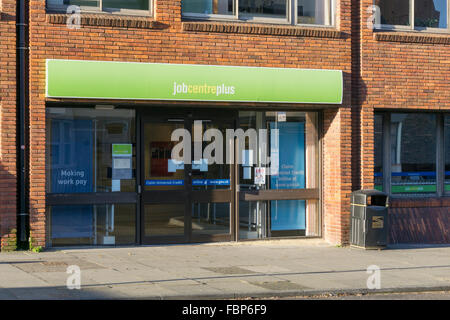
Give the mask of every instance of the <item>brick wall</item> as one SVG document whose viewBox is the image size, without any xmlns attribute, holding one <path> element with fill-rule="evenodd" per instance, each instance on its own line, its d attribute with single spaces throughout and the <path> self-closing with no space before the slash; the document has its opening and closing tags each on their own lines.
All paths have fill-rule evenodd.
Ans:
<svg viewBox="0 0 450 320">
<path fill-rule="evenodd" d="M 325 240 L 335 244 L 348 242 L 349 222 L 349 195 L 352 190 L 373 187 L 374 148 L 374 109 L 407 110 L 450 110 L 450 41 L 448 35 L 437 35 L 395 32 L 375 33 L 367 27 L 372 0 L 338 0 L 337 30 L 237 23 L 205 22 L 200 23 L 181 21 L 181 0 L 156 0 L 154 18 L 114 16 L 98 14 L 82 14 L 82 27 L 78 30 L 71 30 L 66 27 L 67 16 L 63 14 L 46 14 L 45 0 L 30 0 L 30 211 L 31 233 L 37 244 L 45 246 L 45 160 L 45 58 L 94 60 L 229 65 L 296 68 L 337 69 L 344 71 L 344 98 L 342 106 L 329 108 L 324 112 L 323 135 L 323 219 Z M 0 73 L 0 151 L 0 203 L 0 231 L 4 244 L 15 229 L 16 194 L 15 53 L 15 2 L 10 0 L 1 0 L 2 14 L 0 21 L 0 67 L 7 72 Z"/>
<path fill-rule="evenodd" d="M 345 75 L 343 108 L 334 108 L 325 113 L 324 164 L 324 179 L 326 187 L 324 193 L 325 238 L 332 243 L 345 242 L 347 238 L 349 194 L 351 187 L 351 139 L 351 54 L 350 23 L 351 9 L 350 0 L 338 0 L 337 31 L 313 28 L 281 27 L 240 23 L 186 23 L 181 21 L 181 0 L 156 0 L 155 20 L 147 18 L 110 18 L 103 15 L 82 15 L 82 27 L 78 30 L 69 30 L 64 23 L 67 18 L 63 15 L 46 14 L 44 0 L 31 0 L 30 23 L 30 104 L 31 114 L 30 139 L 32 143 L 30 153 L 30 193 L 31 231 L 38 245 L 45 245 L 45 58 L 174 63 L 202 64 L 271 67 L 331 69 L 343 70 Z"/>
<path fill-rule="evenodd" d="M 412 199 L 396 200 L 392 201 L 389 217 L 390 227 L 390 243 L 450 243 L 450 198 L 442 198 L 440 199 Z"/>
<path fill-rule="evenodd" d="M 450 36 L 436 34 L 412 32 L 374 32 L 366 26 L 370 15 L 369 6 L 373 4 L 373 0 L 362 0 L 362 6 L 360 12 L 361 20 L 361 81 L 359 85 L 359 94 L 361 98 L 361 166 L 361 185 L 365 188 L 373 188 L 374 152 L 374 111 L 386 109 L 397 112 L 406 110 L 429 111 L 450 111 Z M 449 243 L 450 218 L 449 220 L 450 205 L 448 199 L 416 200 L 411 199 L 394 202 L 390 211 L 391 231 L 391 242 Z M 432 205 L 437 202 L 441 205 Z"/>
<path fill-rule="evenodd" d="M 1 0 L 0 3 L 0 101 L 0 209 L 0 249 L 5 250 L 14 249 L 16 236 L 16 144 L 16 51 L 16 32 L 15 1 L 11 0 Z"/>
<path fill-rule="evenodd" d="M 360 89 L 362 110 L 361 115 L 361 160 L 361 182 L 364 187 L 373 187 L 373 181 L 374 148 L 373 141 L 373 119 L 374 109 L 389 109 L 397 111 L 412 109 L 425 111 L 436 110 L 446 110 L 450 112 L 450 39 L 449 35 L 428 34 L 413 32 L 375 32 L 366 26 L 370 16 L 369 6 L 373 4 L 373 0 L 362 0 L 361 17 L 362 30 L 361 35 L 362 48 L 361 53 L 361 78 Z"/>
</svg>

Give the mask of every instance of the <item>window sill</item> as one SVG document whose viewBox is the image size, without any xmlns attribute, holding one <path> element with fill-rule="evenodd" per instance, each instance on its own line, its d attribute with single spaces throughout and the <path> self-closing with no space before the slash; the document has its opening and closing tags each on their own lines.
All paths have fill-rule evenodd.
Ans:
<svg viewBox="0 0 450 320">
<path fill-rule="evenodd" d="M 397 42 L 415 43 L 432 44 L 437 44 L 450 45 L 450 34 L 432 33 L 419 32 L 411 31 L 407 32 L 403 31 L 381 31 L 381 30 L 374 33 L 374 39 L 378 41 Z"/>
<path fill-rule="evenodd" d="M 158 27 L 158 24 L 154 21 L 152 17 L 128 16 L 122 16 L 107 14 L 81 14 L 81 26 L 96 26 L 113 27 L 132 28 L 136 28 L 153 29 Z M 70 14 L 56 13 L 47 14 L 47 22 L 54 24 L 66 24 L 68 19 L 71 15 Z"/>
<path fill-rule="evenodd" d="M 341 38 L 341 32 L 331 27 L 318 27 L 290 26 L 257 23 L 239 22 L 231 22 L 189 21 L 182 22 L 182 31 L 199 32 L 226 33 L 250 34 L 283 36 L 306 37 L 329 38 Z"/>
</svg>

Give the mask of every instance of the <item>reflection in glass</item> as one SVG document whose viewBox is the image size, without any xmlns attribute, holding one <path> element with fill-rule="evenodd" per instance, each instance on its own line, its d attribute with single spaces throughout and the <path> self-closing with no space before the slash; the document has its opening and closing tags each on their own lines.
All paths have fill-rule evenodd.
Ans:
<svg viewBox="0 0 450 320">
<path fill-rule="evenodd" d="M 192 234 L 197 235 L 201 234 L 203 235 L 226 234 L 230 234 L 230 203 L 192 203 Z"/>
<path fill-rule="evenodd" d="M 375 22 L 378 24 L 391 25 L 407 26 L 411 25 L 410 22 L 410 0 L 376 0 L 375 3 L 380 9 L 380 20 Z"/>
<path fill-rule="evenodd" d="M 83 245 L 112 245 L 135 244 L 135 204 L 107 204 L 105 205 L 75 205 L 53 206 L 48 208 L 47 213 L 48 217 L 49 239 L 50 246 Z"/>
<path fill-rule="evenodd" d="M 230 170 L 230 165 L 226 163 L 226 130 L 233 126 L 229 123 L 219 123 L 215 120 L 197 120 L 193 122 L 193 136 L 192 134 L 194 155 L 192 166 L 192 190 L 231 189 Z M 196 148 L 201 151 L 202 155 L 195 155 Z M 208 159 L 213 163 L 209 163 Z M 219 146 L 222 146 L 221 151 Z"/>
<path fill-rule="evenodd" d="M 445 163 L 445 190 L 446 192 L 450 192 L 450 115 L 446 115 L 444 119 L 444 137 L 445 147 L 444 151 Z"/>
<path fill-rule="evenodd" d="M 374 118 L 374 150 L 375 154 L 374 159 L 374 179 L 375 189 L 383 191 L 383 116 L 377 113 Z"/>
<path fill-rule="evenodd" d="M 176 121 L 165 123 L 145 123 L 144 130 L 145 173 L 144 185 L 146 190 L 161 190 L 184 189 L 184 163 L 175 163 L 171 157 L 172 150 L 178 142 L 171 140 L 172 132 L 178 129 L 184 128 L 184 122 L 181 118 L 177 123 Z M 183 157 L 182 151 L 180 157 Z"/>
<path fill-rule="evenodd" d="M 256 239 L 265 238 L 268 236 L 267 231 L 267 201 L 239 201 L 239 239 Z"/>
<path fill-rule="evenodd" d="M 149 10 L 149 0 L 102 0 L 103 7 L 106 8 L 122 9 L 143 10 Z"/>
<path fill-rule="evenodd" d="M 73 5 L 81 7 L 100 7 L 100 0 L 62 0 L 64 1 L 58 0 L 47 0 L 48 5 L 59 5 L 63 4 L 68 6 Z"/>
<path fill-rule="evenodd" d="M 287 0 L 273 0 L 269 1 L 263 0 L 264 1 L 250 0 L 239 0 L 239 13 L 248 17 L 254 17 L 286 19 L 287 17 Z"/>
<path fill-rule="evenodd" d="M 283 200 L 279 201 L 240 201 L 239 206 L 239 239 L 257 239 L 269 237 L 298 236 L 320 236 L 320 228 L 321 224 L 319 212 L 319 204 L 318 200 Z M 299 214 L 299 207 L 307 214 Z"/>
<path fill-rule="evenodd" d="M 297 8 L 298 20 L 298 24 L 305 24 L 328 25 L 332 25 L 332 0 L 298 0 Z"/>
<path fill-rule="evenodd" d="M 447 5 L 447 0 L 415 0 L 414 15 L 414 21 L 415 27 L 434 28 L 440 28 L 447 29 L 448 26 L 447 15 L 448 10 Z"/>
<path fill-rule="evenodd" d="M 318 125 L 317 113 L 311 112 L 262 112 L 244 111 L 239 113 L 239 125 L 245 131 L 249 129 L 254 129 L 258 132 L 262 129 L 267 130 L 267 136 L 265 140 L 269 144 L 273 144 L 263 151 L 261 144 L 258 146 L 259 150 L 253 150 L 246 138 L 244 148 L 253 154 L 253 166 L 249 166 L 244 163 L 239 166 L 239 181 L 241 190 L 266 189 L 266 188 L 277 189 L 285 188 L 289 189 L 304 188 L 318 188 L 318 136 L 317 123 Z M 261 185 L 254 184 L 254 166 L 259 166 L 266 167 L 266 183 Z M 274 147 L 274 139 L 277 137 L 272 137 L 270 129 L 277 129 L 279 133 L 278 142 L 279 144 L 278 149 Z M 261 157 L 265 155 L 272 158 L 272 163 L 267 165 L 270 161 Z M 281 167 L 278 175 L 275 175 L 277 166 Z M 288 152 L 283 152 L 276 154 L 278 150 L 288 150 Z M 276 169 L 271 171 L 270 166 Z"/>
<path fill-rule="evenodd" d="M 270 217 L 271 229 L 272 233 L 279 231 L 290 231 L 295 233 L 295 231 L 304 231 L 306 228 L 306 213 L 305 215 L 306 204 L 305 200 L 276 200 L 274 201 L 270 201 L 270 207 L 271 213 Z M 305 235 L 304 232 L 298 232 L 298 235 Z"/>
<path fill-rule="evenodd" d="M 113 110 L 100 110 L 84 108 L 47 108 L 47 146 L 50 159 L 47 163 L 47 188 L 49 193 L 77 193 L 100 192 L 135 192 L 136 153 L 135 142 L 135 115 L 134 110 L 119 109 Z M 123 148 L 118 152 L 113 152 L 113 148 Z"/>
<path fill-rule="evenodd" d="M 318 156 L 318 114 L 314 112 L 269 112 L 241 111 L 239 115 L 239 126 L 245 130 L 252 128 L 257 130 L 264 129 L 268 130 L 266 140 L 269 144 L 267 153 L 261 150 L 261 145 L 254 151 L 253 166 L 248 165 L 244 162 L 239 168 L 239 187 L 241 191 L 249 190 L 278 189 L 301 189 L 306 188 L 313 189 L 319 187 L 318 178 L 319 167 Z M 300 200 L 239 202 L 239 237 L 243 239 L 251 239 L 268 237 L 296 235 L 317 236 L 320 232 L 320 227 L 318 201 L 314 200 L 308 201 Z M 255 184 L 255 166 L 266 167 L 266 174 L 265 184 Z M 261 159 L 262 153 L 271 156 L 271 162 L 275 159 L 274 155 L 278 154 L 278 161 L 273 162 L 269 165 L 263 165 L 269 161 Z M 278 129 L 278 141 L 272 136 L 270 129 Z M 245 149 L 252 150 L 246 138 Z M 271 171 L 270 166 L 280 169 Z"/>
<path fill-rule="evenodd" d="M 185 204 L 156 204 L 154 205 L 145 205 L 144 212 L 145 217 L 144 218 L 145 224 L 144 229 L 145 236 L 165 236 L 184 235 L 184 216 Z"/>
<path fill-rule="evenodd" d="M 233 0 L 182 0 L 182 14 L 189 13 L 204 14 L 208 15 L 212 14 L 223 15 L 233 15 Z"/>
<path fill-rule="evenodd" d="M 392 193 L 432 193 L 436 192 L 436 116 L 432 114 L 394 113 L 391 116 L 391 161 L 392 183 L 391 189 Z"/>
<path fill-rule="evenodd" d="M 103 8 L 120 10 L 120 9 L 143 10 L 149 10 L 149 0 L 103 0 L 102 2 L 99 0 L 47 0 L 48 5 L 53 6 L 63 5 L 68 6 L 72 5 L 82 7 L 95 7 L 99 9 L 103 6 Z"/>
</svg>

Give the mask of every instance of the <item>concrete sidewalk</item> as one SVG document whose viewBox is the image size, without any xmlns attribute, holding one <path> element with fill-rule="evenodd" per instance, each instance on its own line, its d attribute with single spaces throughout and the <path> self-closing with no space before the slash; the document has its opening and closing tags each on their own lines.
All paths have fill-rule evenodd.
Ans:
<svg viewBox="0 0 450 320">
<path fill-rule="evenodd" d="M 342 248 L 331 246 L 320 240 L 300 240 L 279 240 L 191 245 L 178 245 L 108 248 L 53 249 L 42 253 L 16 252 L 0 254 L 0 299 L 204 299 L 254 297 L 292 296 L 335 293 L 367 293 L 368 266 L 375 265 L 381 267 L 381 292 L 450 290 L 450 246 L 393 246 L 386 250 L 367 251 L 348 247 Z M 66 270 L 69 265 L 78 265 L 81 270 L 81 290 L 67 290 L 66 283 L 68 276 Z"/>
</svg>

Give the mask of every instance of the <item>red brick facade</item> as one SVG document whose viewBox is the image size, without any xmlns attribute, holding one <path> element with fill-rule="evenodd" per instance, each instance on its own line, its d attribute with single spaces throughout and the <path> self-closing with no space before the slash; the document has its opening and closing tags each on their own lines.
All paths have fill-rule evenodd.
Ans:
<svg viewBox="0 0 450 320">
<path fill-rule="evenodd" d="M 381 39 L 365 25 L 370 15 L 366 9 L 373 1 L 337 0 L 336 28 L 311 28 L 288 26 L 262 25 L 247 23 L 197 22 L 181 21 L 181 0 L 156 0 L 153 18 L 82 14 L 82 25 L 80 30 L 69 30 L 65 24 L 67 17 L 63 14 L 46 14 L 45 0 L 30 0 L 30 142 L 29 159 L 30 189 L 29 193 L 31 233 L 36 245 L 46 246 L 45 195 L 46 131 L 45 116 L 45 59 L 66 59 L 174 63 L 343 70 L 344 76 L 344 97 L 342 106 L 325 108 L 323 121 L 322 182 L 322 198 L 323 236 L 330 244 L 348 243 L 350 224 L 349 198 L 352 189 L 373 188 L 373 122 L 374 108 L 450 110 L 450 55 L 448 35 L 436 36 L 427 35 L 420 41 L 420 37 L 402 37 L 398 34 Z M 15 68 L 14 64 L 15 28 L 14 1 L 0 0 L 3 4 L 0 45 L 0 67 L 6 66 L 12 71 L 0 74 L 1 101 L 1 173 L 0 190 L 5 190 L 1 197 L 0 219 L 2 236 L 15 225 L 15 135 L 4 126 L 15 127 Z"/>
<path fill-rule="evenodd" d="M 361 155 L 361 184 L 363 188 L 369 188 L 373 186 L 374 168 L 374 111 L 384 110 L 399 111 L 405 110 L 430 111 L 450 111 L 450 36 L 446 34 L 437 34 L 418 32 L 375 32 L 366 26 L 371 14 L 367 8 L 373 4 L 373 0 L 363 0 L 361 14 L 361 82 L 359 88 L 361 99 L 361 124 L 360 129 L 361 143 L 360 147 Z M 404 243 L 408 242 L 419 243 L 448 243 L 450 225 L 449 214 L 450 210 L 448 197 L 434 199 L 398 200 L 393 202 L 390 212 L 391 228 L 390 242 L 395 243 Z"/>
<path fill-rule="evenodd" d="M 16 37 L 16 4 L 14 0 L 1 0 L 0 3 L 0 234 L 1 248 L 8 250 L 14 249 L 16 241 L 16 149 Z"/>
<path fill-rule="evenodd" d="M 375 32 L 366 26 L 371 14 L 367 8 L 373 4 L 373 0 L 363 0 L 361 14 L 361 86 L 361 149 L 362 153 L 361 182 L 363 187 L 369 187 L 373 185 L 373 165 L 374 161 L 373 142 L 373 114 L 376 109 L 438 111 L 450 110 L 450 36 L 446 34 L 427 34 L 416 32 Z"/>
</svg>

